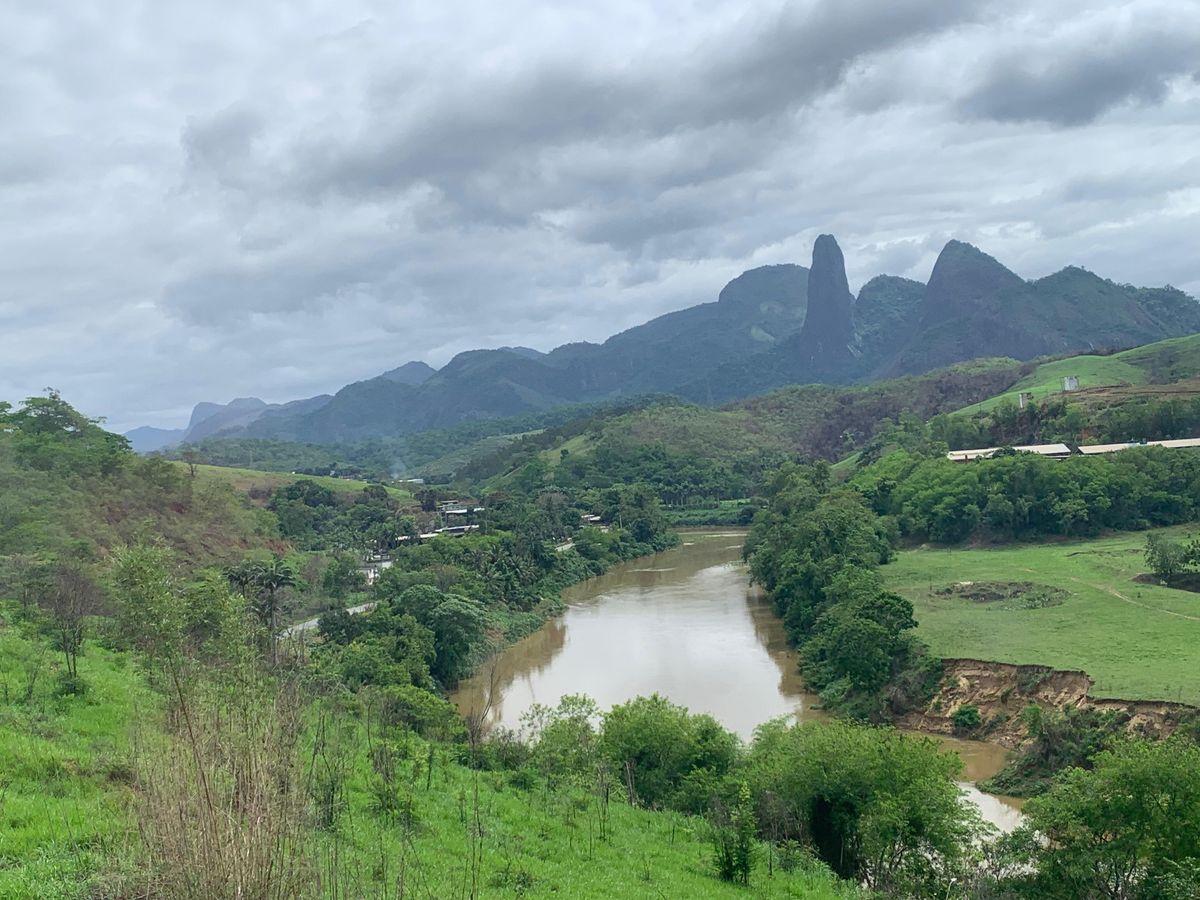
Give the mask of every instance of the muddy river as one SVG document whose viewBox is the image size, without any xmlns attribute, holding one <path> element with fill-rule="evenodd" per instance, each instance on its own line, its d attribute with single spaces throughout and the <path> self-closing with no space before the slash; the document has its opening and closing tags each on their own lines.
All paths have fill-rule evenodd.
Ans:
<svg viewBox="0 0 1200 900">
<path fill-rule="evenodd" d="M 795 654 L 787 645 L 782 624 L 749 584 L 747 570 L 739 562 L 744 533 L 736 531 L 685 532 L 683 545 L 658 555 L 617 566 L 604 575 L 566 591 L 567 611 L 509 649 L 461 686 L 452 698 L 464 714 L 488 708 L 491 723 L 515 729 L 532 704 L 554 705 L 566 694 L 587 694 L 604 709 L 639 695 L 658 693 L 695 712 L 706 712 L 747 740 L 759 723 L 783 715 L 805 720 L 826 718 L 797 673 Z M 937 738 L 964 758 L 965 788 L 988 820 L 1008 831 L 1019 820 L 1019 801 L 982 794 L 969 783 L 994 775 L 1004 763 L 1008 752 L 993 744 Z"/>
</svg>

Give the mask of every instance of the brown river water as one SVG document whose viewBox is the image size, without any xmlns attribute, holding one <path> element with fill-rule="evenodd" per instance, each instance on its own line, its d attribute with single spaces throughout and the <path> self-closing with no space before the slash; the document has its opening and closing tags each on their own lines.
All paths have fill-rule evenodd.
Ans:
<svg viewBox="0 0 1200 900">
<path fill-rule="evenodd" d="M 472 678 L 464 681 L 452 698 L 464 714 L 487 708 L 490 695 L 489 722 L 504 727 L 518 729 L 522 715 L 534 704 L 555 705 L 564 694 L 586 694 L 605 709 L 639 695 L 660 694 L 694 712 L 706 712 L 747 740 L 758 724 L 781 715 L 809 721 L 827 718 L 803 683 L 780 621 L 752 587 L 740 559 L 744 531 L 683 532 L 683 545 L 660 554 L 616 566 L 604 575 L 566 590 L 567 609 L 535 633 L 508 648 Z M 1019 801 L 980 793 L 971 783 L 996 773 L 1003 765 L 1009 752 L 993 744 L 934 736 L 946 749 L 958 752 L 965 762 L 963 788 L 988 820 L 1007 831 L 1019 822 Z"/>
</svg>

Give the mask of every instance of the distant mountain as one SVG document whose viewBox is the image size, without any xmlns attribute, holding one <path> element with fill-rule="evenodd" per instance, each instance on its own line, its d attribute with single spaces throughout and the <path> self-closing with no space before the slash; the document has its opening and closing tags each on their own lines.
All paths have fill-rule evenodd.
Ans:
<svg viewBox="0 0 1200 900">
<path fill-rule="evenodd" d="M 241 432 L 262 418 L 277 415 L 285 417 L 304 414 L 320 408 L 331 399 L 328 394 L 281 404 L 268 404 L 258 398 L 238 398 L 227 404 L 201 402 L 194 407 L 187 429 L 165 429 L 143 426 L 125 433 L 136 453 L 148 453 L 185 443 L 195 443 L 212 437 L 227 436 Z"/>
<path fill-rule="evenodd" d="M 435 374 L 436 370 L 421 361 L 411 361 L 399 367 L 385 372 L 379 377 L 399 384 L 414 385 L 422 384 Z"/>
<path fill-rule="evenodd" d="M 187 429 L 165 429 L 148 426 L 142 426 L 126 432 L 124 436 L 129 440 L 131 448 L 138 453 L 150 453 L 180 443 L 186 434 Z"/>
<path fill-rule="evenodd" d="M 464 351 L 418 386 L 399 384 L 385 375 L 346 386 L 320 409 L 303 415 L 264 415 L 241 431 L 244 436 L 321 443 L 345 442 L 445 427 L 476 419 L 517 415 L 567 404 L 668 391 L 721 363 L 758 354 L 799 331 L 805 318 L 808 269 L 791 264 L 751 269 L 728 284 L 716 301 L 672 312 L 615 335 L 602 344 L 578 343 L 564 345 L 545 355 L 526 348 Z"/>
<path fill-rule="evenodd" d="M 958 241 L 950 241 L 939 255 L 926 288 L 919 331 L 882 371 L 886 375 L 915 373 L 987 353 L 1022 359 L 1087 350 L 1124 348 L 1200 330 L 1200 304 L 1175 289 L 1141 289 L 1113 283 L 1079 267 L 1069 267 L 1037 281 L 1027 282 L 979 249 Z"/>
<path fill-rule="evenodd" d="M 810 308 L 819 294 L 825 314 L 819 326 L 809 327 L 760 356 L 717 367 L 703 378 L 680 386 L 677 392 L 686 399 L 707 403 L 732 401 L 788 384 L 861 382 L 907 374 L 917 374 L 982 356 L 1021 359 L 1099 349 L 1120 349 L 1200 331 L 1200 303 L 1174 288 L 1148 289 L 1116 284 L 1075 266 L 1034 282 L 1026 281 L 974 246 L 952 239 L 937 257 L 928 285 L 892 276 L 878 276 L 863 286 L 852 310 L 854 336 L 845 355 L 839 352 L 845 333 L 840 274 L 841 256 L 832 237 L 822 236 L 814 250 L 814 272 L 822 271 L 822 287 L 809 286 Z"/>
<path fill-rule="evenodd" d="M 946 243 L 926 284 L 886 274 L 870 279 L 855 298 L 849 289 L 842 250 L 832 235 L 822 235 L 815 241 L 811 268 L 780 264 L 749 270 L 727 284 L 716 300 L 666 314 L 598 343 L 566 343 L 547 354 L 519 346 L 461 353 L 439 371 L 417 361 L 347 386 L 332 395 L 271 407 L 252 397 L 223 406 L 199 404 L 184 441 L 215 435 L 282 439 L 314 443 L 342 443 L 448 427 L 463 422 L 537 412 L 568 404 L 669 392 L 707 405 L 752 396 L 787 384 L 867 382 L 897 375 L 918 373 L 980 357 L 1029 358 L 1105 348 L 1122 348 L 1200 331 L 1200 303 L 1173 288 L 1148 289 L 1116 284 L 1075 266 L 1036 281 L 1026 281 L 977 248 L 957 240 Z"/>
<path fill-rule="evenodd" d="M 849 289 L 842 251 L 832 235 L 822 234 L 816 239 L 808 282 L 808 304 L 807 315 L 795 344 L 795 352 L 800 356 L 802 364 L 815 371 L 837 371 L 852 366 L 855 354 L 852 347 L 854 333 L 853 314 L 854 298 Z"/>
</svg>

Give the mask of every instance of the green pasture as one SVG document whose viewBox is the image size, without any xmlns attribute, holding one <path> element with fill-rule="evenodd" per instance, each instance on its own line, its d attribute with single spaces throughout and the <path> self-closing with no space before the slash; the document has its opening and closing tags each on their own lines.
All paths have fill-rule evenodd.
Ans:
<svg viewBox="0 0 1200 900">
<path fill-rule="evenodd" d="M 1041 364 L 1035 371 L 1012 386 L 1007 392 L 961 409 L 957 413 L 970 414 L 989 411 L 1004 402 L 1017 404 L 1020 392 L 1032 393 L 1037 402 L 1062 391 L 1063 378 L 1073 375 L 1078 377 L 1080 388 L 1147 383 L 1147 373 L 1142 369 L 1116 356 L 1103 356 L 1083 355 Z"/>
<path fill-rule="evenodd" d="M 937 656 L 970 658 L 1086 671 L 1095 681 L 1094 696 L 1178 701 L 1200 705 L 1200 594 L 1135 581 L 1134 577 L 1148 571 L 1143 559 L 1145 531 L 1085 541 L 1061 541 L 971 549 L 918 549 L 901 552 L 896 561 L 880 569 L 888 585 L 914 603 L 919 635 Z M 1029 582 L 1066 591 L 1061 605 L 1026 609 L 1007 603 L 976 602 L 938 590 L 964 582 Z M 1178 535 L 1188 533 L 1186 528 L 1165 530 Z"/>
</svg>

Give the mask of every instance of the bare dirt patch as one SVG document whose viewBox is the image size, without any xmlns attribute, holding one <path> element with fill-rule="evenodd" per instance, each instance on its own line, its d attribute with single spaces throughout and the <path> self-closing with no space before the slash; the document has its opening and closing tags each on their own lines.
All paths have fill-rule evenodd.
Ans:
<svg viewBox="0 0 1200 900">
<path fill-rule="evenodd" d="M 934 590 L 934 595 L 951 597 L 973 603 L 992 605 L 993 609 L 1008 610 L 1023 610 L 1044 608 L 1061 605 L 1069 595 L 1063 589 L 1031 582 L 961 581 Z"/>
</svg>

